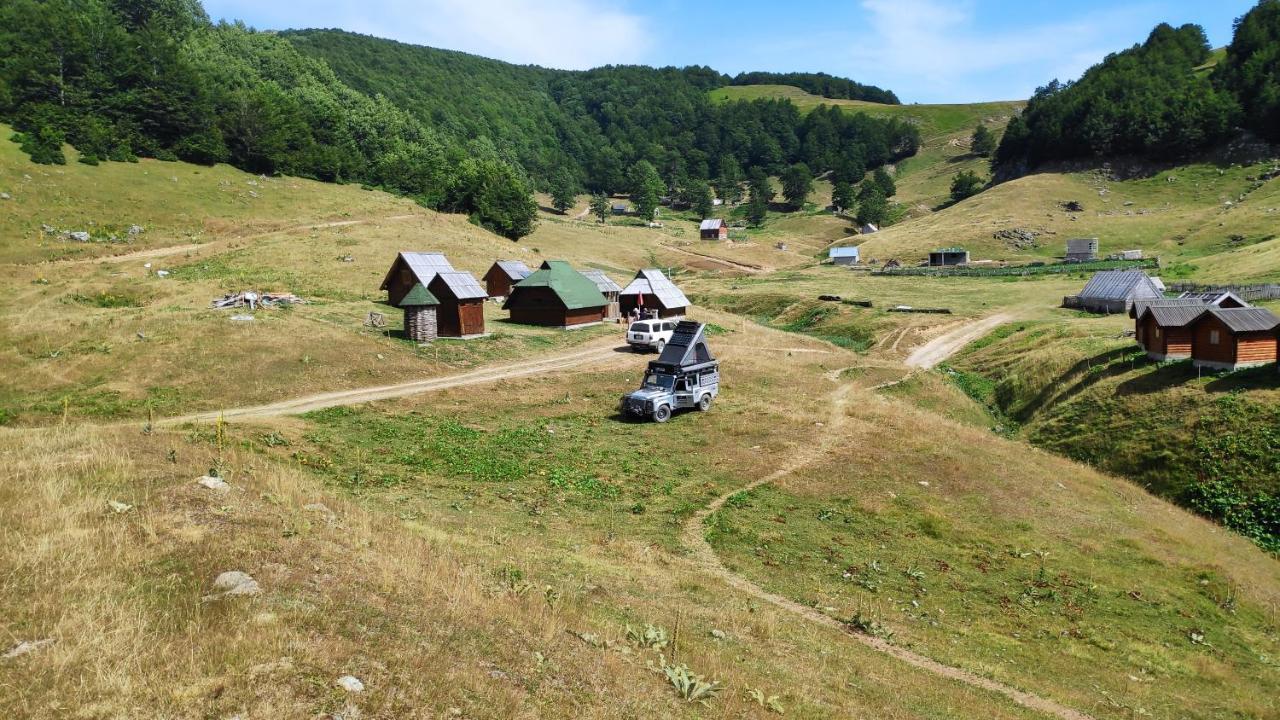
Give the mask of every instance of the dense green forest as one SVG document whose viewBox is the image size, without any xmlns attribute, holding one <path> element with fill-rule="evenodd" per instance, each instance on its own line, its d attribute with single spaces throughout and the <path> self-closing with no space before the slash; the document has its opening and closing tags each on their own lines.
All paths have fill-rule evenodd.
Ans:
<svg viewBox="0 0 1280 720">
<path fill-rule="evenodd" d="M 674 193 L 695 180 L 739 182 L 756 166 L 774 175 L 802 160 L 816 173 L 831 171 L 858 181 L 869 169 L 915 153 L 919 142 L 918 130 L 905 122 L 837 112 L 803 117 L 790 103 L 766 100 L 712 105 L 706 91 L 729 84 L 732 79 L 706 67 L 608 66 L 581 72 L 518 66 L 461 53 L 417 46 L 335 30 L 312 30 L 281 33 L 301 51 L 325 62 L 351 87 L 386 97 L 430 125 L 458 138 L 487 137 L 524 167 L 541 186 L 567 170 L 584 190 L 607 193 L 630 191 L 629 172 L 638 161 L 649 161 Z"/>
<path fill-rule="evenodd" d="M 780 73 L 759 71 L 740 73 L 732 79 L 731 85 L 787 85 L 800 88 L 809 93 L 827 98 L 857 100 L 888 104 L 900 104 L 898 97 L 891 91 L 874 86 L 864 85 L 849 79 L 837 77 L 824 73 Z"/>
<path fill-rule="evenodd" d="M 1280 0 L 1263 0 L 1236 23 L 1235 33 L 1224 60 L 1208 73 L 1203 68 L 1212 53 L 1203 29 L 1191 24 L 1176 29 L 1166 24 L 1156 27 L 1144 43 L 1111 55 L 1087 71 L 1077 82 L 1060 83 L 1056 80 L 1036 91 L 1023 114 L 1010 123 L 995 156 L 998 174 L 1013 176 L 1049 161 L 1129 155 L 1178 160 L 1222 142 L 1243 126 L 1274 142 L 1280 140 Z"/>
<path fill-rule="evenodd" d="M 831 172 L 856 182 L 870 169 L 916 152 L 919 132 L 906 123 L 837 112 L 802 114 L 786 102 L 761 101 L 711 105 L 706 92 L 731 80 L 708 68 L 605 67 L 581 73 L 523 66 L 336 31 L 258 32 L 239 24 L 211 23 L 197 0 L 7 0 L 0 4 L 0 118 L 17 128 L 16 139 L 37 163 L 65 163 L 64 142 L 76 147 L 81 162 L 128 161 L 141 157 L 231 164 L 253 172 L 290 174 L 332 181 L 365 183 L 414 197 L 425 206 L 470 214 L 477 222 L 513 239 L 531 232 L 535 216 L 533 189 L 627 193 L 641 161 L 657 169 L 668 192 L 685 194 L 710 181 L 732 194 L 755 169 L 775 175 L 802 161 L 815 173 Z"/>
</svg>

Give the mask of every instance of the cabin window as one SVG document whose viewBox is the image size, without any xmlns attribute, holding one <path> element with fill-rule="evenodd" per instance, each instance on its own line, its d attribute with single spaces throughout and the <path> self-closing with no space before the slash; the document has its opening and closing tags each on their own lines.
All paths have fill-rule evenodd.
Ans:
<svg viewBox="0 0 1280 720">
<path fill-rule="evenodd" d="M 1209 340 L 1210 344 L 1216 345 L 1220 343 L 1220 335 L 1218 330 L 1211 330 L 1209 334 Z"/>
<path fill-rule="evenodd" d="M 1154 330 L 1154 335 L 1157 340 L 1161 337 L 1161 330 L 1158 326 Z"/>
</svg>

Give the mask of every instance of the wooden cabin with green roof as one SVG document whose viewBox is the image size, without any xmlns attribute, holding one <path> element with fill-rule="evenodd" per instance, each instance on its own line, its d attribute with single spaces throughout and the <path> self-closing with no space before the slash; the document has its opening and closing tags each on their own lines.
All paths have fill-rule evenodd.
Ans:
<svg viewBox="0 0 1280 720">
<path fill-rule="evenodd" d="M 568 262 L 560 260 L 547 260 L 537 270 L 511 288 L 511 294 L 502 307 L 511 312 L 511 320 L 518 323 L 543 326 L 568 328 L 602 322 L 609 302 L 599 290 L 596 282 L 573 269 Z"/>
<path fill-rule="evenodd" d="M 402 308 L 404 313 L 404 333 L 406 338 L 421 343 L 431 342 L 438 337 L 438 311 L 439 300 L 419 281 L 400 299 L 398 306 Z"/>
</svg>

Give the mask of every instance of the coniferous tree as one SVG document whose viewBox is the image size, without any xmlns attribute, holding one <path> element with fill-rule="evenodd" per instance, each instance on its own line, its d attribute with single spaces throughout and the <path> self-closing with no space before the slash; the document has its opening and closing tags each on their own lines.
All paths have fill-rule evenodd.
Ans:
<svg viewBox="0 0 1280 720">
<path fill-rule="evenodd" d="M 878 167 L 874 172 L 871 181 L 879 191 L 880 195 L 887 200 L 896 195 L 897 191 L 896 184 L 891 175 L 882 167 Z"/>
<path fill-rule="evenodd" d="M 971 152 L 975 155 L 982 157 L 989 157 L 994 153 L 997 143 L 995 136 L 985 125 L 978 124 L 971 136 Z"/>
<path fill-rule="evenodd" d="M 953 202 L 959 202 L 979 193 L 982 189 L 984 182 L 973 172 L 969 170 L 963 170 L 956 174 L 953 178 L 950 188 L 950 196 Z"/>
<path fill-rule="evenodd" d="M 700 220 L 708 218 L 713 213 L 714 205 L 714 195 L 709 184 L 704 181 L 693 181 L 688 190 L 688 200 L 694 213 Z"/>
<path fill-rule="evenodd" d="M 846 211 L 852 209 L 855 204 L 855 194 L 853 186 L 848 181 L 838 181 L 834 183 L 832 193 L 832 205 L 839 211 Z"/>
<path fill-rule="evenodd" d="M 647 222 L 652 222 L 656 215 L 660 199 L 666 187 L 655 167 L 647 161 L 641 160 L 633 166 L 629 176 L 631 197 L 632 202 L 636 209 L 637 214 Z"/>
<path fill-rule="evenodd" d="M 784 198 L 790 207 L 797 210 L 802 208 L 813 188 L 813 178 L 808 166 L 803 163 L 797 163 L 786 169 L 781 177 Z"/>
</svg>

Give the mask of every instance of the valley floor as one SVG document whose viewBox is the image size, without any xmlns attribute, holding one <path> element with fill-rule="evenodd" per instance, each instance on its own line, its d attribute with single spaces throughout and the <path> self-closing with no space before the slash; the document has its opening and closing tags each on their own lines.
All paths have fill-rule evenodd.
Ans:
<svg viewBox="0 0 1280 720">
<path fill-rule="evenodd" d="M 70 247 L 20 233 L 8 259 L 49 261 L 10 265 L 4 279 L 0 449 L 0 651 L 37 643 L 0 660 L 0 713 L 30 718 L 316 717 L 527 718 L 771 717 L 990 718 L 1276 717 L 1280 678 L 1280 565 L 1250 542 L 1118 478 L 991 431 L 984 410 L 932 368 L 1006 321 L 1060 323 L 1056 305 L 1081 279 L 874 278 L 813 261 L 844 224 L 820 213 L 783 219 L 752 242 L 699 245 L 683 218 L 658 231 L 547 215 L 536 234 L 514 245 L 465 222 L 356 188 L 259 178 L 256 195 L 314 194 L 315 214 L 217 204 L 235 173 L 178 168 L 191 215 L 153 221 L 137 247 Z M 400 337 L 398 313 L 378 303 L 380 277 L 400 249 L 436 249 L 478 275 L 497 257 L 562 258 L 625 278 L 640 266 L 671 267 L 697 307 L 725 371 L 721 398 L 710 412 L 681 414 L 665 425 L 627 422 L 616 414 L 617 397 L 637 384 L 648 357 L 620 351 L 617 325 L 566 332 L 512 325 L 489 303 L 487 338 L 420 347 Z M 245 289 L 294 291 L 311 302 L 239 322 L 206 306 L 214 296 Z M 75 167 L 39 178 L 49 199 L 87 182 L 98 169 Z M 258 594 L 218 595 L 213 580 L 227 570 L 252 574 Z M 952 315 L 887 313 L 888 306 L 945 304 Z M 820 293 L 872 301 L 872 308 L 817 300 Z M 368 312 L 386 312 L 388 328 L 364 327 Z M 94 212 L 145 213 L 142 202 Z M 360 679 L 362 692 L 335 685 L 346 674 Z M 222 477 L 226 490 L 196 484 L 205 475 Z M 693 675 L 716 688 L 698 701 Z"/>
</svg>

